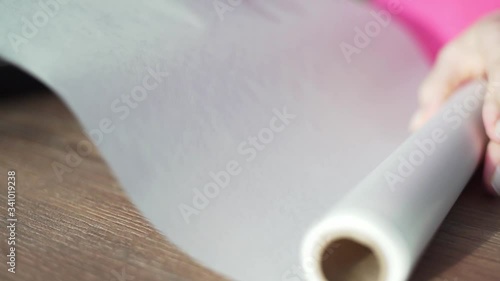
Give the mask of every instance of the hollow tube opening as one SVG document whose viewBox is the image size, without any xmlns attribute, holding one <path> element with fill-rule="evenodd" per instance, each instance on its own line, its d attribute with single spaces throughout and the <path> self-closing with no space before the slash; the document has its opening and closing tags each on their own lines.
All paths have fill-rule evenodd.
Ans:
<svg viewBox="0 0 500 281">
<path fill-rule="evenodd" d="M 321 269 L 325 280 L 332 281 L 377 281 L 381 279 L 382 271 L 382 263 L 373 249 L 369 246 L 348 238 L 340 238 L 332 241 L 322 250 Z"/>
</svg>

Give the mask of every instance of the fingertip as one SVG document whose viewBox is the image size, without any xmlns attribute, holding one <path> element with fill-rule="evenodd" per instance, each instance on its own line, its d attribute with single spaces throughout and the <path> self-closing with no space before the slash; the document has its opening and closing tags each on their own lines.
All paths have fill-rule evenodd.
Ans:
<svg viewBox="0 0 500 281">
<path fill-rule="evenodd" d="M 500 160 L 500 145 L 496 143 L 490 142 L 487 147 L 484 166 L 483 173 L 483 177 L 486 189 L 489 194 L 496 196 L 500 196 L 500 166 L 499 168 Z"/>
<path fill-rule="evenodd" d="M 491 100 L 486 100 L 483 107 L 483 111 L 482 115 L 483 117 L 483 121 L 486 133 L 491 140 L 495 142 L 500 143 L 500 112 L 495 102 Z"/>
<path fill-rule="evenodd" d="M 413 132 L 417 130 L 421 125 L 422 121 L 422 117 L 423 115 L 421 110 L 419 110 L 413 114 L 410 120 L 408 129 L 409 129 L 410 132 Z"/>
<path fill-rule="evenodd" d="M 413 132 L 419 129 L 430 119 L 436 114 L 441 106 L 441 102 L 436 100 L 425 107 L 420 108 L 416 113 L 414 113 L 410 120 L 409 129 L 412 133 Z"/>
<path fill-rule="evenodd" d="M 447 88 L 442 85 L 443 81 L 441 83 L 434 81 L 436 80 L 432 75 L 423 82 L 419 90 L 418 98 L 419 100 L 419 104 L 423 107 L 425 107 L 438 102 L 446 99 L 447 93 Z"/>
</svg>

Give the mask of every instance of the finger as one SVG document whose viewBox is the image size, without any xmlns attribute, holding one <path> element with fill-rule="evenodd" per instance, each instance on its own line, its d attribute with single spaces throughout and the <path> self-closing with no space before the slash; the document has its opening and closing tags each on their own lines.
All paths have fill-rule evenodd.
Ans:
<svg viewBox="0 0 500 281">
<path fill-rule="evenodd" d="M 500 36 L 497 34 L 500 34 L 500 14 L 495 13 L 483 19 L 483 24 L 478 25 L 474 34 L 473 42 L 476 42 L 475 47 L 480 55 L 484 66 L 484 77 L 485 75 L 488 83 L 486 96 L 485 97 L 485 105 L 483 109 L 483 119 L 486 131 L 487 134 L 492 141 L 500 142 Z"/>
<path fill-rule="evenodd" d="M 413 116 L 410 123 L 410 129 L 414 131 L 419 128 L 435 115 L 443 103 L 463 84 L 482 75 L 482 60 L 475 50 L 470 47 L 470 44 L 464 43 L 468 39 L 465 35 L 462 39 L 458 39 L 443 48 L 439 55 L 434 67 L 422 84 L 419 93 L 419 100 L 420 108 Z"/>
<path fill-rule="evenodd" d="M 485 99 L 482 112 L 483 121 L 486 133 L 490 140 L 494 142 L 500 143 L 500 112 L 499 108 L 498 103 L 497 93 L 491 89 L 490 83 L 488 81 L 488 87 L 487 92 L 485 96 Z"/>
<path fill-rule="evenodd" d="M 422 84 L 419 93 L 419 100 L 420 106 L 424 107 L 443 103 L 460 85 L 475 77 L 478 73 L 477 69 L 478 59 L 476 54 L 471 50 L 467 46 L 462 40 L 456 40 L 442 49 L 439 54 L 435 65 Z"/>
<path fill-rule="evenodd" d="M 491 194 L 496 196 L 500 196 L 500 143 L 490 142 L 487 147 L 486 152 L 484 168 L 483 173 L 483 177 L 486 187 L 487 191 Z"/>
<path fill-rule="evenodd" d="M 490 139 L 496 142 L 500 143 L 500 57 L 500 43 L 497 51 L 499 55 L 489 53 L 485 53 L 485 61 L 488 61 L 486 68 L 486 74 L 488 86 L 486 95 L 485 100 L 485 104 L 483 110 L 483 119 L 486 131 Z"/>
<path fill-rule="evenodd" d="M 435 103 L 428 106 L 419 109 L 412 117 L 410 122 L 409 129 L 411 131 L 415 131 L 417 130 L 425 124 L 428 120 L 434 116 L 439 109 L 440 105 L 440 103 Z"/>
</svg>

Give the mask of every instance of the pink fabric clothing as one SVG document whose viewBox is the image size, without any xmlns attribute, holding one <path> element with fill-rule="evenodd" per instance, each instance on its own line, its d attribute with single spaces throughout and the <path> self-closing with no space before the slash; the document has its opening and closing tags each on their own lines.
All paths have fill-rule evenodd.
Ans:
<svg viewBox="0 0 500 281">
<path fill-rule="evenodd" d="M 380 8 L 389 12 L 406 26 L 417 39 L 428 57 L 433 61 L 440 48 L 455 37 L 472 24 L 483 16 L 497 9 L 500 9 L 500 0 L 373 0 L 373 3 Z"/>
</svg>

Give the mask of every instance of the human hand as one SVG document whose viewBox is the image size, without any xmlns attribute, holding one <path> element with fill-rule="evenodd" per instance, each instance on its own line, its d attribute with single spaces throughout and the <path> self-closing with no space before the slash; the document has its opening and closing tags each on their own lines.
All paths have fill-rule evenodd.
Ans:
<svg viewBox="0 0 500 281">
<path fill-rule="evenodd" d="M 489 139 L 486 152 L 483 178 L 489 191 L 495 195 L 500 195 L 500 12 L 496 12 L 481 19 L 448 44 L 440 51 L 435 64 L 429 75 L 422 84 L 419 93 L 419 109 L 414 115 L 410 124 L 410 129 L 415 130 L 419 128 L 429 120 L 439 109 L 442 104 L 462 85 L 474 79 L 485 78 L 488 85 L 482 112 L 485 130 Z"/>
</svg>

